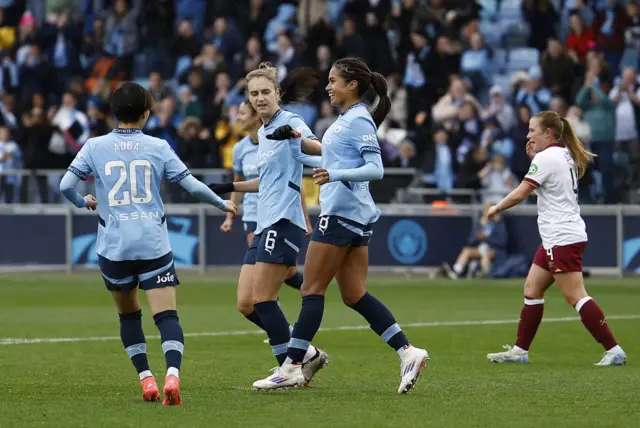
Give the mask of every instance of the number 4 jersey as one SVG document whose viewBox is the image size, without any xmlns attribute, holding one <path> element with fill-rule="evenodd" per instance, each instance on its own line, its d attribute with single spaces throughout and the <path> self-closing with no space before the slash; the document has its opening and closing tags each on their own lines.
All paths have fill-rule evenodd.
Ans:
<svg viewBox="0 0 640 428">
<path fill-rule="evenodd" d="M 568 149 L 562 145 L 552 145 L 535 155 L 524 181 L 536 188 L 538 216 L 538 229 L 545 249 L 587 241 L 586 225 L 580 215 L 580 209 L 578 203 L 578 172 L 574 161 Z"/>
<path fill-rule="evenodd" d="M 96 196 L 98 203 L 99 223 L 97 237 L 97 254 L 112 261 L 155 259 L 168 253 L 170 249 L 163 204 L 160 194 L 162 180 L 164 176 L 171 182 L 176 183 L 188 176 L 190 172 L 166 141 L 145 135 L 138 129 L 117 129 L 106 135 L 90 139 L 86 142 L 68 169 L 85 181 L 92 172 L 95 177 Z"/>
</svg>

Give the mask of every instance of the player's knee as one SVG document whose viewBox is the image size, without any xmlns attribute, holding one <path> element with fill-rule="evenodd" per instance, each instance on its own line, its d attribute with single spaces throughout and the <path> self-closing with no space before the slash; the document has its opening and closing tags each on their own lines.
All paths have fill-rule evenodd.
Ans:
<svg viewBox="0 0 640 428">
<path fill-rule="evenodd" d="M 352 307 L 358 303 L 366 293 L 366 290 L 355 289 L 353 290 L 349 290 L 341 291 L 341 295 L 343 303 L 347 306 Z"/>
<path fill-rule="evenodd" d="M 247 316 L 248 315 L 254 311 L 254 307 L 253 300 L 251 299 L 247 299 L 243 300 L 239 300 L 237 303 L 237 307 L 239 311 L 243 316 Z"/>
<path fill-rule="evenodd" d="M 542 299 L 544 296 L 544 287 L 541 285 L 530 279 L 526 279 L 524 287 L 524 296 L 530 299 Z"/>
</svg>

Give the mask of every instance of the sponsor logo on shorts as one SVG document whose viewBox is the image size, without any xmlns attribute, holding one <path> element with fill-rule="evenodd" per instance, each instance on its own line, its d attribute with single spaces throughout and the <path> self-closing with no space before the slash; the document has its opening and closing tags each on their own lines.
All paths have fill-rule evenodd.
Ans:
<svg viewBox="0 0 640 428">
<path fill-rule="evenodd" d="M 174 282 L 175 278 L 175 275 L 170 272 L 167 272 L 167 273 L 161 276 L 159 274 L 157 277 L 157 284 L 164 283 L 169 283 Z"/>
</svg>

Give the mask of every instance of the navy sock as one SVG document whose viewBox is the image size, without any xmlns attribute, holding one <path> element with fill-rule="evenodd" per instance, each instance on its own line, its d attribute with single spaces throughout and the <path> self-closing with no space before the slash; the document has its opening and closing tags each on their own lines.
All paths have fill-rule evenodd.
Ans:
<svg viewBox="0 0 640 428">
<path fill-rule="evenodd" d="M 165 357 L 167 369 L 173 367 L 179 370 L 181 366 L 181 363 L 184 350 L 184 338 L 182 329 L 179 322 L 177 311 L 173 310 L 168 310 L 154 314 L 154 320 L 157 327 L 160 332 L 162 347 Z"/>
<path fill-rule="evenodd" d="M 288 344 L 290 336 L 289 328 L 289 324 L 284 315 L 277 301 L 267 301 L 254 304 L 254 308 L 262 322 L 269 338 L 269 343 L 280 366 L 287 357 Z"/>
<path fill-rule="evenodd" d="M 120 331 L 121 339 L 126 351 L 138 373 L 150 370 L 147 357 L 145 337 L 142 328 L 142 314 L 140 309 L 136 312 L 125 314 L 119 314 L 120 324 Z"/>
<path fill-rule="evenodd" d="M 260 329 L 265 330 L 264 324 L 262 322 L 256 311 L 254 309 L 254 311 L 247 315 L 245 315 L 245 318 L 260 328 Z"/>
<path fill-rule="evenodd" d="M 309 346 L 320 326 L 322 320 L 325 300 L 324 295 L 308 295 L 303 297 L 301 311 L 298 320 L 295 325 L 289 345 L 287 356 L 295 363 L 302 363 Z"/>
<path fill-rule="evenodd" d="M 352 308 L 362 315 L 367 321 L 375 332 L 393 348 L 397 350 L 409 344 L 408 340 L 397 323 L 394 317 L 387 307 L 375 297 L 367 292 Z"/>
<path fill-rule="evenodd" d="M 303 281 L 303 275 L 301 272 L 297 271 L 294 275 L 284 281 L 285 284 L 291 287 L 299 290 L 301 288 Z"/>
</svg>

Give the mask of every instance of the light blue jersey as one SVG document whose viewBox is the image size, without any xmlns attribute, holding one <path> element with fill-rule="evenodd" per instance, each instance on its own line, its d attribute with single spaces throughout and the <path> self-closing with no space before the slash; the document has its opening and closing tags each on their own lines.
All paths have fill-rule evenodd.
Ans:
<svg viewBox="0 0 640 428">
<path fill-rule="evenodd" d="M 300 191 L 302 183 L 303 161 L 306 156 L 301 151 L 301 142 L 299 138 L 282 141 L 268 140 L 265 135 L 270 134 L 282 125 L 289 125 L 300 133 L 305 138 L 316 139 L 312 132 L 304 122 L 301 117 L 282 109 L 276 112 L 269 123 L 262 126 L 258 132 L 259 139 L 258 158 L 259 182 L 258 205 L 258 213 L 256 235 L 265 229 L 283 219 L 287 219 L 306 232 L 306 223 L 302 208 L 301 195 Z"/>
<path fill-rule="evenodd" d="M 342 170 L 360 168 L 367 163 L 362 156 L 376 156 L 380 158 L 380 149 L 376 135 L 377 128 L 367 109 L 366 104 L 358 103 L 347 109 L 328 129 L 325 133 L 322 140 L 322 167 L 330 172 L 330 182 L 321 186 L 319 199 L 321 208 L 321 216 L 336 216 L 343 217 L 363 225 L 367 225 L 378 220 L 380 213 L 369 193 L 369 181 L 334 181 L 331 171 L 338 173 Z M 381 158 L 376 161 L 381 166 Z"/>
<path fill-rule="evenodd" d="M 168 253 L 170 248 L 163 203 L 160 194 L 161 181 L 165 177 L 171 182 L 176 183 L 190 176 L 190 172 L 166 141 L 146 135 L 136 129 L 117 129 L 104 136 L 90 139 L 86 142 L 68 169 L 84 181 L 92 172 L 95 177 L 96 196 L 100 223 L 97 236 L 97 254 L 112 261 L 156 259 Z"/>
<path fill-rule="evenodd" d="M 258 150 L 258 145 L 253 142 L 250 136 L 246 136 L 234 145 L 233 150 L 233 169 L 234 173 L 241 175 L 248 181 L 259 177 L 257 156 Z M 258 193 L 245 193 L 243 197 L 243 213 L 242 220 L 245 222 L 257 222 Z"/>
</svg>

